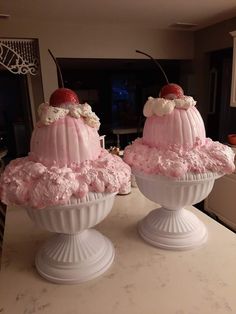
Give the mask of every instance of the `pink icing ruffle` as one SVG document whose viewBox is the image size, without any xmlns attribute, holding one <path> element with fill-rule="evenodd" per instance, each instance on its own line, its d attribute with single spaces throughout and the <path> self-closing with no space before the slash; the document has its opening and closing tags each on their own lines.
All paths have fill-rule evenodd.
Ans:
<svg viewBox="0 0 236 314">
<path fill-rule="evenodd" d="M 85 161 L 78 165 L 75 164 L 68 167 L 59 168 L 55 166 L 47 167 L 38 162 L 34 162 L 30 157 L 19 158 L 11 162 L 6 168 L 0 179 L 0 198 L 6 205 L 13 204 L 27 207 L 40 208 L 55 205 L 62 205 L 67 204 L 71 196 L 82 198 L 89 192 L 104 192 L 113 193 L 121 191 L 128 190 L 130 183 L 130 167 L 117 156 L 109 154 L 106 150 L 102 149 L 99 158 L 93 161 Z"/>
<path fill-rule="evenodd" d="M 214 142 L 209 138 L 207 138 L 204 145 L 199 145 L 198 140 L 192 149 L 184 149 L 177 145 L 175 145 L 164 150 L 154 147 L 150 147 L 144 144 L 142 137 L 134 141 L 132 145 L 127 146 L 124 152 L 124 161 L 130 165 L 132 169 L 142 171 L 148 174 L 153 174 L 176 178 L 181 178 L 187 173 L 199 173 L 212 172 L 222 174 L 232 173 L 235 169 L 234 160 L 234 153 L 231 148 L 218 142 Z"/>
</svg>

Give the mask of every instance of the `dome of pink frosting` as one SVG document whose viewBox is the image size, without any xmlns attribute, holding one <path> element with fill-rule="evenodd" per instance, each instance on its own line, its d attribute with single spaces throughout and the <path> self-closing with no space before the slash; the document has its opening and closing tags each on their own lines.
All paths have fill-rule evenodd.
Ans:
<svg viewBox="0 0 236 314">
<path fill-rule="evenodd" d="M 86 124 L 83 119 L 76 119 L 68 115 L 48 125 L 38 123 L 33 132 L 31 139 L 30 155 L 33 160 L 41 163 L 46 166 L 55 166 L 62 167 L 66 165 L 68 166 L 74 163 L 80 163 L 89 160 L 93 160 L 97 159 L 101 151 L 99 136 L 96 128 L 93 128 Z"/>
<path fill-rule="evenodd" d="M 124 151 L 124 161 L 131 166 L 133 171 L 138 171 L 153 175 L 158 175 L 181 179 L 185 177 L 188 173 L 196 174 L 213 172 L 222 175 L 222 174 L 231 173 L 235 170 L 234 159 L 234 154 L 231 148 L 218 142 L 213 141 L 206 137 L 204 124 L 200 114 L 195 107 L 196 102 L 189 96 L 183 96 L 183 97 L 171 100 L 162 98 L 155 98 L 149 97 L 144 107 L 144 115 L 146 119 L 143 132 L 143 137 L 135 140 L 132 144 L 127 146 Z"/>
<path fill-rule="evenodd" d="M 190 148 L 194 147 L 197 140 L 199 144 L 204 144 L 206 136 L 204 124 L 201 115 L 195 107 L 191 107 L 187 110 L 176 108 L 169 114 L 163 115 L 164 116 L 153 115 L 147 118 L 144 126 L 143 135 L 143 143 L 152 147 L 156 147 L 164 149 L 176 144 L 181 147 Z"/>
<path fill-rule="evenodd" d="M 95 193 L 127 193 L 130 189 L 130 168 L 120 157 L 111 155 L 104 149 L 100 145 L 100 138 L 98 132 L 100 124 L 99 119 L 87 103 L 83 104 L 70 102 L 59 104 L 59 108 L 44 103 L 39 106 L 38 111 L 40 120 L 37 124 L 32 134 L 31 138 L 30 151 L 28 156 L 13 160 L 9 163 L 0 177 L 0 199 L 7 205 L 16 205 L 37 208 L 42 208 L 50 206 L 63 205 L 70 203 L 71 198 L 82 199 L 86 197 L 90 192 Z M 57 94 L 61 100 L 61 95 Z"/>
</svg>

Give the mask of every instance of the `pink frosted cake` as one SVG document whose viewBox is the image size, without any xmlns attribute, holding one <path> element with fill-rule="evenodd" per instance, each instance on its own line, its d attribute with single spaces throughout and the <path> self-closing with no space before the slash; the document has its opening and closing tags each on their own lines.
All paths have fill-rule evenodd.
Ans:
<svg viewBox="0 0 236 314">
<path fill-rule="evenodd" d="M 161 98 L 155 98 L 149 97 L 144 107 L 143 113 L 146 118 L 143 133 L 143 137 L 135 140 L 132 145 L 127 146 L 124 153 L 124 159 L 134 170 L 143 172 L 147 174 L 158 175 L 180 179 L 189 173 L 196 174 L 211 172 L 221 174 L 231 173 L 235 170 L 234 159 L 234 154 L 231 148 L 218 142 L 214 142 L 210 138 L 206 138 L 204 123 L 199 112 L 195 107 L 196 102 L 191 96 L 184 96 L 182 89 L 177 84 L 170 84 L 161 89 Z M 172 92 L 164 90 L 166 87 L 172 89 Z"/>
<path fill-rule="evenodd" d="M 39 107 L 39 114 L 40 120 L 37 124 L 33 132 L 31 140 L 30 151 L 27 157 L 15 159 L 6 168 L 0 180 L 0 198 L 6 204 L 22 205 L 29 208 L 41 208 L 58 205 L 65 205 L 69 203 L 71 199 L 83 199 L 92 192 L 97 193 L 122 193 L 130 189 L 130 167 L 118 157 L 110 154 L 104 149 L 100 148 L 100 143 L 99 136 L 97 131 L 100 125 L 98 117 L 92 112 L 91 107 L 87 104 L 80 104 L 76 94 L 70 90 L 66 89 L 58 89 L 52 95 L 50 99 L 50 105 L 42 103 Z"/>
</svg>

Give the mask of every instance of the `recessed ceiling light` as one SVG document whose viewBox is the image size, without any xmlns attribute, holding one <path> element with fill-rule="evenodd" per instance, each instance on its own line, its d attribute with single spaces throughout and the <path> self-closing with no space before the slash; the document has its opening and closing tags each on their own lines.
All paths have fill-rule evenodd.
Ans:
<svg viewBox="0 0 236 314">
<path fill-rule="evenodd" d="M 1 14 L 0 12 L 0 19 L 6 19 L 10 18 L 10 14 Z"/>
<path fill-rule="evenodd" d="M 174 28 L 185 29 L 189 29 L 193 28 L 197 26 L 197 24 L 193 23 L 180 22 L 176 22 L 176 23 L 170 25 L 170 27 Z"/>
</svg>

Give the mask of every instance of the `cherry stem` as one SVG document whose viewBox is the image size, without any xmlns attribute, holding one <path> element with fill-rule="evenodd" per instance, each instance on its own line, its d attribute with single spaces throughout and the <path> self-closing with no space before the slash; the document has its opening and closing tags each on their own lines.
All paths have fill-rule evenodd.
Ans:
<svg viewBox="0 0 236 314">
<path fill-rule="evenodd" d="M 164 76 L 167 83 L 168 85 L 169 83 L 169 81 L 166 74 L 160 64 L 151 56 L 150 55 L 139 50 L 136 50 L 136 52 L 144 55 L 150 58 L 158 67 L 161 71 Z"/>
<path fill-rule="evenodd" d="M 60 67 L 60 66 L 57 60 L 49 48 L 48 51 L 55 63 L 58 71 L 59 77 L 59 87 L 64 88 L 64 83 L 61 70 Z"/>
</svg>

